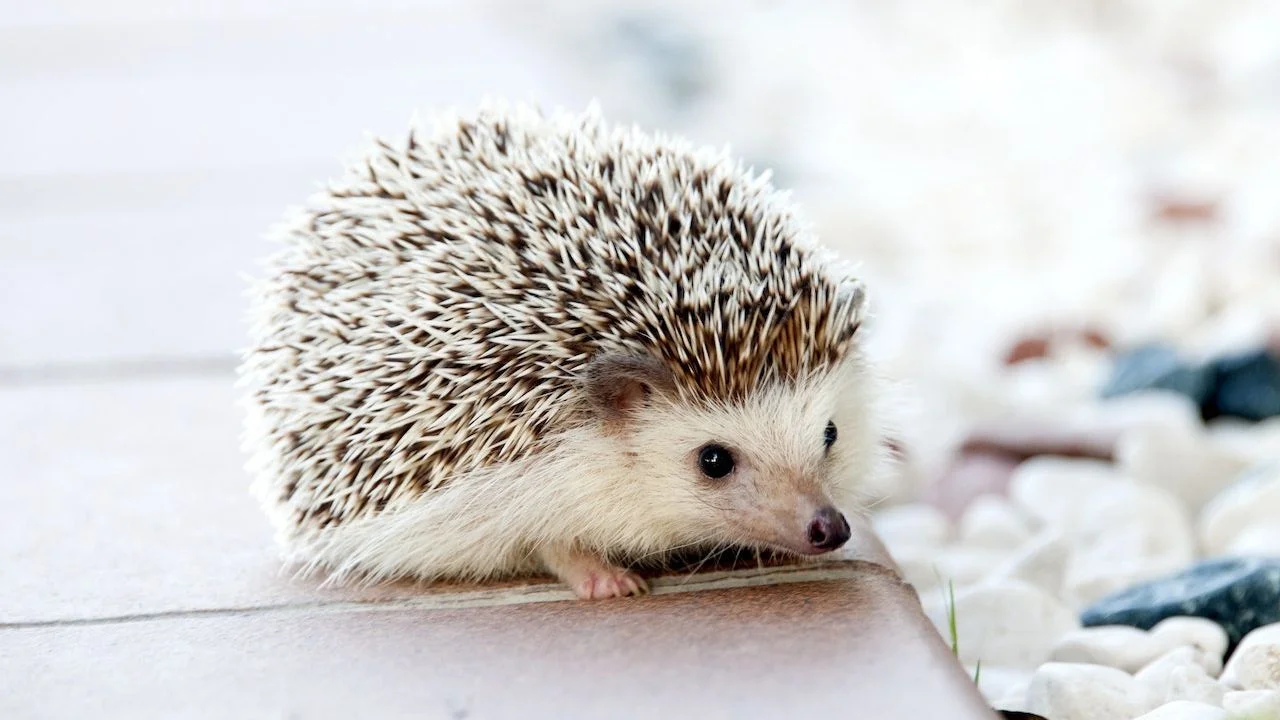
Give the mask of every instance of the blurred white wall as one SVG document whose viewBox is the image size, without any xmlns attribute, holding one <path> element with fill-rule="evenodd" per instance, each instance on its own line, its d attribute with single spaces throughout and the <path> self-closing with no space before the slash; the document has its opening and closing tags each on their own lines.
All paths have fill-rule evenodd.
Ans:
<svg viewBox="0 0 1280 720">
<path fill-rule="evenodd" d="M 780 184 L 791 187 L 827 241 L 865 264 L 875 316 L 869 344 L 889 373 L 907 384 L 900 407 L 914 446 L 944 459 L 947 445 L 973 423 L 1017 409 L 1057 416 L 1092 397 L 1108 360 L 1085 347 L 1054 363 L 1001 368 L 1001 356 L 1022 333 L 1090 324 L 1123 344 L 1165 339 L 1196 355 L 1254 346 L 1280 325 L 1280 4 L 1267 0 L 876 0 L 797 2 L 566 0 L 531 5 L 513 0 L 490 0 L 512 30 L 539 41 L 582 73 L 582 82 L 614 116 L 724 144 L 775 172 Z"/>
<path fill-rule="evenodd" d="M 354 2 L 281 0 L 171 3 L 134 0 L 30 3 L 6 0 L 0 10 L 0 308 L 0 366 L 228 355 L 242 343 L 240 273 L 268 249 L 261 236 L 289 204 L 299 203 L 362 143 L 364 132 L 401 133 L 415 109 L 474 105 L 486 94 L 581 105 L 588 97 L 535 40 L 504 28 L 468 2 Z"/>
<path fill-rule="evenodd" d="M 0 368 L 161 358 L 228 358 L 241 341 L 241 273 L 267 249 L 260 236 L 288 204 L 301 202 L 369 132 L 401 133 L 413 110 L 473 106 L 485 95 L 576 108 L 597 97 L 610 117 L 733 148 L 794 192 L 828 242 L 864 263 L 877 316 L 871 345 L 892 374 L 913 384 L 937 422 L 1002 406 L 971 402 L 972 389 L 991 382 L 1002 350 L 1019 332 L 1047 323 L 1091 323 L 1128 342 L 1164 337 L 1202 354 L 1256 342 L 1280 317 L 1280 1 L 1268 0 L 856 0 L 851 2 L 498 0 L 444 2 L 297 0 L 180 3 L 4 0 L 0 12 L 0 309 Z M 1083 393 L 1100 367 L 1093 362 L 1063 387 Z"/>
</svg>

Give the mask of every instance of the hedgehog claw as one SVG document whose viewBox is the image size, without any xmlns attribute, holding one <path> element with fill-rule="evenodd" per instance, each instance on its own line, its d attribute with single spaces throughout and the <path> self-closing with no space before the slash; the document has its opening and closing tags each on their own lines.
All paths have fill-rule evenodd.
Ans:
<svg viewBox="0 0 1280 720">
<path fill-rule="evenodd" d="M 602 571 L 590 571 L 587 577 L 570 584 L 580 599 L 604 599 L 629 596 L 637 596 L 647 593 L 648 587 L 644 580 L 633 572 L 620 568 L 607 568 Z"/>
<path fill-rule="evenodd" d="M 647 582 L 636 573 L 610 564 L 597 557 L 579 552 L 551 553 L 543 552 L 543 560 L 547 567 L 572 589 L 580 600 L 603 599 L 647 594 L 650 590 Z"/>
</svg>

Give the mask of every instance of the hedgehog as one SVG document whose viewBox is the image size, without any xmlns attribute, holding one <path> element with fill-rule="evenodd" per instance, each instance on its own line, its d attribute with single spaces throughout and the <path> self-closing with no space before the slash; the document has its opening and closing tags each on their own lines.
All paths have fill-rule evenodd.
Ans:
<svg viewBox="0 0 1280 720">
<path fill-rule="evenodd" d="M 251 290 L 251 340 L 238 370 L 247 414 L 244 438 L 254 490 L 275 526 L 285 560 L 333 580 L 483 581 L 522 575 L 551 574 L 584 600 L 646 593 L 640 565 L 682 552 L 744 549 L 810 559 L 839 549 L 851 538 L 847 512 L 861 512 L 880 459 L 871 370 L 860 345 L 867 293 L 851 267 L 821 245 L 786 193 L 725 150 L 696 146 L 681 138 L 607 124 L 595 103 L 582 113 L 487 102 L 469 116 L 453 112 L 415 120 L 399 139 L 372 138 L 361 155 L 275 228 L 278 248 Z"/>
</svg>

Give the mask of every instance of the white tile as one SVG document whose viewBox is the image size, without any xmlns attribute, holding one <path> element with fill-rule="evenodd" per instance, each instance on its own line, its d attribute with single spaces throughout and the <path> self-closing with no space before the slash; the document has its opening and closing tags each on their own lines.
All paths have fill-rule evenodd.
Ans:
<svg viewBox="0 0 1280 720">
<path fill-rule="evenodd" d="M 420 10 L 407 13 L 358 13 L 353 6 L 344 14 L 298 13 L 251 19 L 126 24 L 108 29 L 94 24 L 0 29 L 0 146 L 0 175 L 19 177 L 35 175 L 251 166 L 326 160 L 353 149 L 364 132 L 401 133 L 413 111 L 453 105 L 472 106 L 486 95 L 577 105 L 588 98 L 570 86 L 566 69 L 478 12 Z"/>
<path fill-rule="evenodd" d="M 0 526 L 0 623 L 44 621 L 255 605 L 314 597 L 310 585 L 279 577 L 269 526 L 248 491 L 248 481 L 237 446 L 239 419 L 228 377 L 0 389 L 0 504 L 7 518 Z"/>
<path fill-rule="evenodd" d="M 178 357 L 228 356 L 244 345 L 244 283 L 240 273 L 252 271 L 254 260 L 272 248 L 261 236 L 280 215 L 274 207 L 209 205 L 201 208 L 160 212 L 47 213 L 34 217 L 0 217 L 0 308 L 0 367 Z"/>
</svg>

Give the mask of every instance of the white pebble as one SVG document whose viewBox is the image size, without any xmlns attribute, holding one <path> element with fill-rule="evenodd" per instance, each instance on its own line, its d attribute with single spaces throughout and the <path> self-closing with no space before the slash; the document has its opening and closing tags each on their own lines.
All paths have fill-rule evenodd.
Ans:
<svg viewBox="0 0 1280 720">
<path fill-rule="evenodd" d="M 1013 504 L 1002 496 L 994 495 L 983 495 L 974 499 L 966 509 L 959 523 L 959 538 L 962 543 L 972 546 L 989 547 L 1005 550 L 1018 547 L 1032 535 L 1027 521 Z"/>
<path fill-rule="evenodd" d="M 1083 628 L 1072 632 L 1060 638 L 1051 651 L 1050 659 L 1059 662 L 1097 664 L 1115 668 L 1131 673 L 1141 669 L 1161 654 L 1155 640 L 1146 632 L 1134 627 L 1116 625 Z"/>
<path fill-rule="evenodd" d="M 1106 543 L 1095 543 L 1085 550 L 1079 550 L 1071 556 L 1064 585 L 1064 601 L 1073 607 L 1082 608 L 1105 596 L 1152 578 L 1165 574 L 1190 562 L 1186 561 L 1181 565 L 1167 560 L 1155 561 L 1142 557 L 1128 557 L 1129 550 L 1140 541 L 1140 535 L 1137 531 L 1120 532 L 1109 533 Z"/>
<path fill-rule="evenodd" d="M 1200 659 L 1206 672 L 1216 678 L 1222 669 L 1222 659 L 1230 642 L 1225 630 L 1215 622 L 1204 618 L 1187 616 L 1173 616 L 1165 619 L 1153 626 L 1149 633 L 1163 652 L 1183 646 L 1194 647 L 1201 651 Z"/>
<path fill-rule="evenodd" d="M 1027 676 L 1023 681 L 1009 686 L 1001 697 L 992 702 L 994 709 L 1019 712 L 1025 712 L 1029 711 L 1027 697 L 1031 676 Z"/>
<path fill-rule="evenodd" d="M 1195 512 L 1227 486 L 1237 475 L 1248 467 L 1250 461 L 1236 453 L 1215 445 L 1201 429 L 1188 430 L 1179 428 L 1153 426 L 1133 430 L 1122 435 L 1116 447 L 1116 460 L 1122 472 L 1137 481 L 1170 490 L 1190 511 Z"/>
<path fill-rule="evenodd" d="M 1273 557 L 1280 556 L 1280 520 L 1275 521 L 1257 523 L 1241 529 L 1237 532 L 1225 549 L 1225 554 L 1230 555 L 1255 556 L 1268 556 Z"/>
<path fill-rule="evenodd" d="M 1163 656 L 1180 648 L 1192 652 L 1191 656 L 1207 676 L 1216 677 L 1222 668 L 1222 657 L 1228 643 L 1227 635 L 1219 625 L 1206 619 L 1193 617 L 1172 617 L 1162 621 L 1149 631 L 1122 625 L 1088 627 L 1066 634 L 1054 646 L 1050 655 L 1051 660 L 1061 662 L 1087 663 L 1104 665 L 1132 673 L 1137 672 Z"/>
<path fill-rule="evenodd" d="M 912 546 L 936 547 L 945 543 L 949 538 L 951 531 L 949 519 L 936 507 L 925 503 L 910 503 L 891 507 L 876 512 L 872 515 L 871 522 L 878 536 L 892 553 L 895 549 Z"/>
<path fill-rule="evenodd" d="M 922 546 L 902 548 L 891 552 L 892 558 L 897 566 L 904 581 L 913 586 L 918 594 L 922 597 L 938 588 L 940 579 L 935 563 L 936 549 Z"/>
<path fill-rule="evenodd" d="M 991 572 L 991 568 L 998 566 L 1007 557 L 1007 551 L 981 547 L 951 546 L 935 551 L 933 558 L 935 572 L 940 576 L 942 587 L 952 582 L 956 588 L 967 587 L 983 579 Z"/>
<path fill-rule="evenodd" d="M 1064 587 L 1071 600 L 1080 605 L 1087 604 L 1105 595 L 1143 581 L 1183 568 L 1195 560 L 1195 541 L 1190 519 L 1184 507 L 1172 494 L 1158 487 L 1130 482 L 1117 482 L 1099 488 L 1078 504 L 1081 512 L 1076 535 L 1077 545 L 1068 563 Z"/>
<path fill-rule="evenodd" d="M 1160 704 L 1183 700 L 1219 705 L 1226 689 L 1215 681 L 1204 669 L 1203 652 L 1197 648 L 1187 646 L 1172 650 L 1153 661 L 1135 674 L 1136 681 L 1145 687 L 1150 697 Z"/>
<path fill-rule="evenodd" d="M 1256 467 L 1246 472 L 1230 487 L 1211 500 L 1201 514 L 1199 522 L 1200 541 L 1206 553 L 1211 556 L 1224 554 L 1237 535 L 1242 529 L 1272 522 L 1280 516 L 1280 464 Z"/>
<path fill-rule="evenodd" d="M 900 548 L 891 552 L 892 559 L 897 566 L 904 581 L 913 586 L 918 594 L 922 597 L 937 589 L 941 580 L 935 561 L 937 552 L 936 548 L 921 546 Z"/>
<path fill-rule="evenodd" d="M 1024 695 L 1032 674 L 1031 669 L 999 667 L 993 666 L 983 663 L 980 667 L 976 666 L 965 667 L 969 677 L 977 677 L 979 690 L 989 702 L 993 702 L 1010 694 L 1015 694 L 1020 687 Z"/>
<path fill-rule="evenodd" d="M 1280 691 L 1274 690 L 1247 690 L 1227 692 L 1224 696 L 1222 705 L 1232 718 L 1238 718 L 1251 720 L 1273 718 L 1280 718 Z"/>
<path fill-rule="evenodd" d="M 1132 676 L 1117 669 L 1099 665 L 1054 662 L 1046 664 L 1037 669 L 1028 687 L 1027 698 L 1028 711 L 1055 720 L 1129 720 L 1154 707 L 1144 690 Z"/>
<path fill-rule="evenodd" d="M 1220 682 L 1231 688 L 1249 690 L 1280 690 L 1280 623 L 1275 623 L 1254 629 L 1243 638 L 1224 668 Z"/>
<path fill-rule="evenodd" d="M 1061 355 L 1052 359 L 1029 359 L 1006 369 L 998 381 L 1010 403 L 1024 413 L 1052 412 L 1081 398 L 1087 398 L 1104 381 L 1110 369 L 1105 361 L 1093 362 L 1080 354 L 1070 359 Z"/>
<path fill-rule="evenodd" d="M 1181 700 L 1168 703 L 1140 716 L 1135 720 L 1227 720 L 1227 711 L 1215 705 L 1192 701 Z"/>
<path fill-rule="evenodd" d="M 993 570 L 987 577 L 987 581 L 996 583 L 1008 580 L 1014 580 L 1030 583 L 1055 596 L 1061 593 L 1066 568 L 1070 553 L 1070 549 L 1058 531 L 1046 530 L 1022 545 L 1016 552 Z"/>
<path fill-rule="evenodd" d="M 1238 419 L 1220 418 L 1209 425 L 1209 432 L 1216 444 L 1240 455 L 1252 458 L 1256 462 L 1263 462 L 1280 456 L 1280 417 L 1274 417 L 1260 422 L 1250 422 Z"/>
<path fill-rule="evenodd" d="M 1051 649 L 1058 638 L 1080 627 L 1076 614 L 1051 595 L 1033 585 L 1017 582 L 1005 582 L 996 584 L 983 584 L 956 592 L 954 609 L 961 662 L 971 665 L 981 662 L 985 666 L 1032 669 L 1047 660 Z M 943 637 L 949 641 L 949 622 L 946 599 L 939 597 L 925 601 L 928 614 Z"/>
<path fill-rule="evenodd" d="M 1133 430 L 1153 427 L 1191 430 L 1202 426 L 1200 408 L 1196 403 L 1181 393 L 1153 390 L 1103 400 L 1091 409 L 1091 427 L 1123 433 Z"/>
<path fill-rule="evenodd" d="M 1102 488 L 1115 484 L 1119 476 L 1110 464 L 1097 460 L 1066 458 L 1050 456 L 1038 456 L 1023 462 L 1014 472 L 1009 485 L 1010 497 L 1026 512 L 1049 527 L 1071 532 L 1079 525 L 1083 505 Z"/>
</svg>

